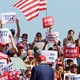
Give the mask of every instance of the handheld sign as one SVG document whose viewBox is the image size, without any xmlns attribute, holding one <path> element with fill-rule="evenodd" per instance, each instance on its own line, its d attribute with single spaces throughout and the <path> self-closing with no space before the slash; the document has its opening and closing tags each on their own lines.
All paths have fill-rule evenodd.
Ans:
<svg viewBox="0 0 80 80">
<path fill-rule="evenodd" d="M 46 32 L 46 40 L 49 42 L 53 42 L 58 41 L 59 37 L 59 32 L 55 32 L 51 33 Z"/>
<path fill-rule="evenodd" d="M 52 16 L 49 16 L 42 18 L 43 28 L 47 28 L 52 26 L 54 24 L 54 20 Z"/>
<path fill-rule="evenodd" d="M 16 12 L 6 12 L 8 13 L 3 13 L 1 14 L 2 24 L 9 23 L 15 23 L 16 21 Z"/>
<path fill-rule="evenodd" d="M 47 62 L 51 62 L 55 63 L 56 58 L 57 60 L 58 55 L 57 51 L 52 51 L 42 50 L 42 54 L 45 55 L 46 59 Z"/>
<path fill-rule="evenodd" d="M 69 75 L 69 80 L 80 80 L 80 74 L 75 74 L 73 75 Z"/>
<path fill-rule="evenodd" d="M 7 43 L 11 42 L 10 38 L 9 37 L 10 32 L 8 28 L 1 28 L 0 31 L 0 42 L 4 42 Z"/>
<path fill-rule="evenodd" d="M 78 58 L 79 54 L 79 48 L 78 47 L 70 48 L 64 47 L 64 57 L 67 58 Z"/>
</svg>

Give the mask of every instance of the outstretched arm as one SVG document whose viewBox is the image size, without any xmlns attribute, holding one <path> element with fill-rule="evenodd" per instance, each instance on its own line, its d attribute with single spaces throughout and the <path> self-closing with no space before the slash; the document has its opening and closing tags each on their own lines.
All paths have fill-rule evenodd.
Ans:
<svg viewBox="0 0 80 80">
<path fill-rule="evenodd" d="M 17 31 L 16 37 L 19 39 L 20 34 L 20 30 L 19 21 L 20 20 L 16 19 Z"/>
<path fill-rule="evenodd" d="M 0 28 L 2 28 L 2 21 L 0 19 Z"/>
</svg>

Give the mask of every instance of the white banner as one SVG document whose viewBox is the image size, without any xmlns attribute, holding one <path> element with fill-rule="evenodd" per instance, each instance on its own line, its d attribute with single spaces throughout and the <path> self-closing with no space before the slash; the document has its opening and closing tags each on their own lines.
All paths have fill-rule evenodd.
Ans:
<svg viewBox="0 0 80 80">
<path fill-rule="evenodd" d="M 49 42 L 53 42 L 58 41 L 59 37 L 59 32 L 55 32 L 51 33 L 46 32 L 46 40 Z"/>
<path fill-rule="evenodd" d="M 15 23 L 16 21 L 16 12 L 6 12 L 8 13 L 3 13 L 1 14 L 2 24 L 9 23 Z"/>
<path fill-rule="evenodd" d="M 69 75 L 69 80 L 80 80 L 80 74 L 75 74 L 73 75 Z"/>
<path fill-rule="evenodd" d="M 0 42 L 4 42 L 7 43 L 11 42 L 10 38 L 9 37 L 10 32 L 8 28 L 1 28 L 0 31 Z"/>
<path fill-rule="evenodd" d="M 52 51 L 42 50 L 42 54 L 46 56 L 46 60 L 47 62 L 51 62 L 55 63 L 56 58 L 57 60 L 58 55 L 57 51 Z"/>
</svg>

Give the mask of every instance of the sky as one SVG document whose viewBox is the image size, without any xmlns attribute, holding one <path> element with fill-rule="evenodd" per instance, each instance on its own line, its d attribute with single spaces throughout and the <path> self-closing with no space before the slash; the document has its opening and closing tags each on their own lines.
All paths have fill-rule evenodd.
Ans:
<svg viewBox="0 0 80 80">
<path fill-rule="evenodd" d="M 54 25 L 52 26 L 53 28 L 52 27 L 52 32 L 59 32 L 59 37 L 61 40 L 62 42 L 63 40 L 67 35 L 67 33 L 69 29 L 73 29 L 75 32 L 74 38 L 77 39 L 78 37 L 78 35 L 80 31 L 80 0 L 46 0 L 47 2 L 47 16 L 52 16 L 54 19 Z M 39 16 L 30 21 L 27 21 L 26 19 L 21 12 L 21 11 L 16 8 L 12 7 L 11 5 L 18 1 L 19 0 L 0 0 L 0 15 L 1 13 L 10 12 L 16 12 L 17 14 L 17 18 L 18 18 L 21 31 L 20 35 L 24 34 L 22 33 L 27 33 L 28 35 L 28 41 L 29 43 L 33 42 L 35 35 L 37 32 L 41 32 L 43 37 L 44 39 L 45 37 L 45 32 L 47 31 L 46 27 L 45 29 L 43 29 L 42 22 L 42 18 L 46 16 L 46 11 L 41 11 L 39 14 Z M 16 30 L 17 28 L 15 23 L 13 24 L 5 24 L 2 26 L 10 29 L 14 29 Z"/>
</svg>

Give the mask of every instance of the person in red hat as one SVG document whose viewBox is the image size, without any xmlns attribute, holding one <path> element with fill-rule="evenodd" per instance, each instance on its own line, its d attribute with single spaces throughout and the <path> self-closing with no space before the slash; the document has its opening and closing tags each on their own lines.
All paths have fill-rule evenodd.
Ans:
<svg viewBox="0 0 80 80">
<path fill-rule="evenodd" d="M 46 57 L 43 55 L 39 55 L 38 57 L 39 65 L 32 68 L 31 76 L 30 80 L 54 80 L 54 73 L 53 69 L 44 63 L 46 61 Z"/>
</svg>

